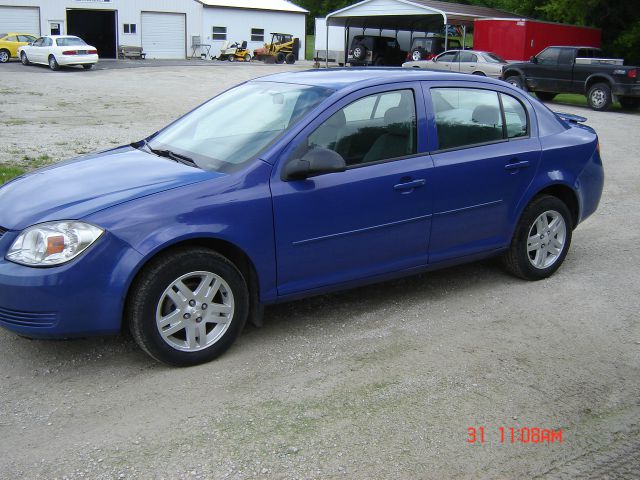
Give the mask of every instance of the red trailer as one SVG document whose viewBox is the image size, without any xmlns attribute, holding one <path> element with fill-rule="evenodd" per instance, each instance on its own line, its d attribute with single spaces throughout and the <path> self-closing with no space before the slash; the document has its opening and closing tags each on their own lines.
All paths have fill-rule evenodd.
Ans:
<svg viewBox="0 0 640 480">
<path fill-rule="evenodd" d="M 476 19 L 474 23 L 474 34 L 473 41 L 475 50 L 493 52 L 510 61 L 527 61 L 548 46 L 556 45 L 567 46 L 585 46 L 601 48 L 601 29 L 526 19 Z"/>
</svg>

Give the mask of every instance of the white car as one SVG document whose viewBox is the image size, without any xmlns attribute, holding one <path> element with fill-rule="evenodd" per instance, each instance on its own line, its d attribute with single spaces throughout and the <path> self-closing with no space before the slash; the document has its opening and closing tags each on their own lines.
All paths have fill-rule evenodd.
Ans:
<svg viewBox="0 0 640 480">
<path fill-rule="evenodd" d="M 82 65 L 86 69 L 90 69 L 99 61 L 98 53 L 96 48 L 85 43 L 81 38 L 74 36 L 51 35 L 41 37 L 29 45 L 21 46 L 18 50 L 18 55 L 24 65 L 28 65 L 32 63 L 49 65 L 52 70 L 57 70 L 62 66 Z"/>
<path fill-rule="evenodd" d="M 508 63 L 499 56 L 493 53 L 473 50 L 450 50 L 442 53 L 431 60 L 406 62 L 401 66 L 409 68 L 422 68 L 436 70 L 443 70 L 487 76 L 495 78 L 500 78 L 502 73 L 502 67 Z"/>
</svg>

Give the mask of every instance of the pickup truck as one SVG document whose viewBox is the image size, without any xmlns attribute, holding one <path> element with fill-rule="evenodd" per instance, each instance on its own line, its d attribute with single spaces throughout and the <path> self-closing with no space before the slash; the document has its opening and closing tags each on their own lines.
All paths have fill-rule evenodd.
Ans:
<svg viewBox="0 0 640 480">
<path fill-rule="evenodd" d="M 511 63 L 503 68 L 502 78 L 508 82 L 523 89 L 535 92 L 541 100 L 550 101 L 559 93 L 580 93 L 586 95 L 590 108 L 603 111 L 608 109 L 614 101 L 619 101 L 623 109 L 633 109 L 640 106 L 640 68 L 623 65 L 623 60 L 601 58 L 601 51 L 594 47 L 550 46 L 531 58 L 529 62 Z"/>
</svg>

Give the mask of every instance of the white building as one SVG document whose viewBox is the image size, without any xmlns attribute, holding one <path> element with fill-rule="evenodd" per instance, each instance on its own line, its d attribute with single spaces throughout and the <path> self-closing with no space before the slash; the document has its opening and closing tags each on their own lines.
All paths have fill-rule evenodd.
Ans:
<svg viewBox="0 0 640 480">
<path fill-rule="evenodd" d="M 271 42 L 271 33 L 288 33 L 300 39 L 299 58 L 303 59 L 305 50 L 305 22 L 308 11 L 285 0 L 201 0 L 204 6 L 202 17 L 202 42 L 211 46 L 211 53 L 217 56 L 224 41 L 237 42 L 247 41 L 249 50 L 261 47 Z"/>
<path fill-rule="evenodd" d="M 270 41 L 270 32 L 291 33 L 301 41 L 300 58 L 304 58 L 305 18 L 307 11 L 285 0 L 0 0 L 0 32 L 14 31 L 39 35 L 54 34 L 70 34 L 77 35 L 98 48 L 101 58 L 116 58 L 118 45 L 142 46 L 148 58 L 184 59 L 194 53 L 199 56 L 201 48 L 192 49 L 197 44 L 211 45 L 211 54 L 217 55 L 223 40 L 242 42 L 246 39 L 252 49 L 263 45 L 264 41 Z"/>
</svg>

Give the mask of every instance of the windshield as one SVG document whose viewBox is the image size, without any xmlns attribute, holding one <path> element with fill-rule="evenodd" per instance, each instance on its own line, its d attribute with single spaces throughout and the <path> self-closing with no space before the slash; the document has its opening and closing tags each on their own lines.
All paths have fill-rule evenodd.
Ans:
<svg viewBox="0 0 640 480">
<path fill-rule="evenodd" d="M 229 171 L 253 158 L 305 114 L 334 92 L 324 88 L 300 85 L 265 82 L 251 82 L 232 89 L 214 98 L 157 134 L 149 143 L 150 149 L 169 151 L 193 160 L 197 166 L 205 170 L 220 171 Z"/>
<path fill-rule="evenodd" d="M 62 38 L 57 38 L 56 42 L 58 46 L 82 46 L 87 45 L 83 40 L 77 37 L 66 37 Z"/>
</svg>

